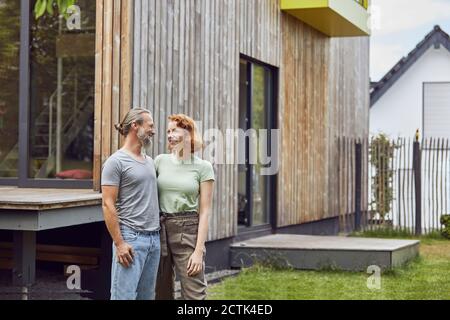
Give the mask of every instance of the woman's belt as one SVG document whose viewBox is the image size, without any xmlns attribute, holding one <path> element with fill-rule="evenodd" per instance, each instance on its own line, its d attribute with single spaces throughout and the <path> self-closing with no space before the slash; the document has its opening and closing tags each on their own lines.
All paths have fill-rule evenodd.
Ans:
<svg viewBox="0 0 450 320">
<path fill-rule="evenodd" d="M 198 214 L 195 210 L 194 212 L 183 212 L 171 213 L 167 213 L 161 212 L 160 215 L 161 217 L 168 218 L 180 218 L 189 217 L 198 216 Z"/>
</svg>

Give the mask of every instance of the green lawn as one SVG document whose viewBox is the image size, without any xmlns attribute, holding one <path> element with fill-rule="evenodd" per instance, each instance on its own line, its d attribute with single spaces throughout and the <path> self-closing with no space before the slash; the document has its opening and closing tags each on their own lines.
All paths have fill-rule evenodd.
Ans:
<svg viewBox="0 0 450 320">
<path fill-rule="evenodd" d="M 420 257 L 403 268 L 387 271 L 381 275 L 381 290 L 368 290 L 367 285 L 369 274 L 334 271 L 311 271 L 279 270 L 268 267 L 257 266 L 243 271 L 238 277 L 228 279 L 209 288 L 209 299 L 228 300 L 315 300 L 344 299 L 348 300 L 357 299 L 375 299 L 379 300 L 388 299 L 398 300 L 419 299 L 441 299 L 450 300 L 450 240 L 428 238 L 421 238 Z"/>
</svg>

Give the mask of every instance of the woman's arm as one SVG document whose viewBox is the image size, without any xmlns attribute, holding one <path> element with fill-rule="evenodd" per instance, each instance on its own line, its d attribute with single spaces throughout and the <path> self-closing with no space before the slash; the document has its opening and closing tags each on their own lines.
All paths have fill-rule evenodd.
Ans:
<svg viewBox="0 0 450 320">
<path fill-rule="evenodd" d="M 212 203 L 212 198 L 214 186 L 214 181 L 212 180 L 201 183 L 200 188 L 199 213 L 199 224 L 197 241 L 196 248 L 194 252 L 190 258 L 187 266 L 187 270 L 188 276 L 195 276 L 201 272 L 203 268 L 203 257 L 206 239 L 207 239 L 209 223 L 209 219 Z"/>
</svg>

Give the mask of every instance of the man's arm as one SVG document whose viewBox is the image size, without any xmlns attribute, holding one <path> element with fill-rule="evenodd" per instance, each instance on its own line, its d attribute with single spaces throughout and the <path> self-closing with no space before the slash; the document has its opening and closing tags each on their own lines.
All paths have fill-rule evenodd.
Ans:
<svg viewBox="0 0 450 320">
<path fill-rule="evenodd" d="M 127 243 L 123 239 L 120 229 L 119 221 L 117 212 L 116 208 L 116 204 L 118 193 L 119 188 L 115 186 L 102 186 L 102 203 L 104 219 L 108 230 L 110 234 L 115 245 L 117 254 L 118 262 L 123 266 L 127 268 L 132 264 L 134 255 L 133 248 Z"/>
</svg>

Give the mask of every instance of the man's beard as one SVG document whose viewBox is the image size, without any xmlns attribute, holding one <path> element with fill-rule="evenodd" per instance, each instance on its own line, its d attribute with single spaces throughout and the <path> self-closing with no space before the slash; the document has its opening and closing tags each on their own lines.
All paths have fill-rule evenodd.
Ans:
<svg viewBox="0 0 450 320">
<path fill-rule="evenodd" d="M 152 137 L 145 133 L 144 129 L 142 128 L 141 127 L 138 131 L 137 136 L 142 145 L 142 147 L 146 149 L 146 150 L 151 148 L 152 146 Z"/>
</svg>

